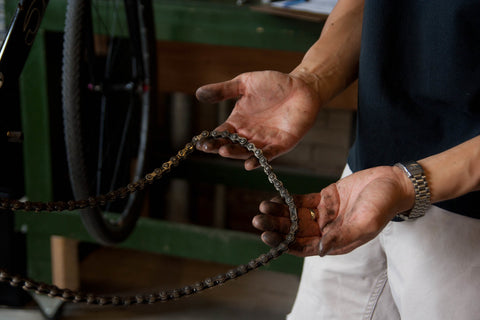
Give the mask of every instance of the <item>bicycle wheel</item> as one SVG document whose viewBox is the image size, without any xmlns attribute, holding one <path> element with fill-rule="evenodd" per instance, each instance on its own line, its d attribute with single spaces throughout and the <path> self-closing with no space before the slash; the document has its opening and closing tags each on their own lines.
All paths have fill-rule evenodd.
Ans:
<svg viewBox="0 0 480 320">
<path fill-rule="evenodd" d="M 153 13 L 150 0 L 68 0 L 64 41 L 62 86 L 64 129 L 70 180 L 75 199 L 82 199 L 106 193 L 140 178 L 144 172 L 149 122 L 149 111 L 154 99 L 155 73 L 155 59 Z M 139 215 L 143 197 L 137 193 L 112 204 L 107 204 L 101 208 L 89 208 L 81 210 L 81 218 L 90 235 L 103 244 L 113 244 L 123 241 L 133 230 Z"/>
</svg>

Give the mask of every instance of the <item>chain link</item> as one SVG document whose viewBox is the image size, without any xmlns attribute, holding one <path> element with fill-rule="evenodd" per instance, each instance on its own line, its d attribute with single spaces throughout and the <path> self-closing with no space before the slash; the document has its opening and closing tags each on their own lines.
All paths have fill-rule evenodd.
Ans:
<svg viewBox="0 0 480 320">
<path fill-rule="evenodd" d="M 47 295 L 53 298 L 58 298 L 68 302 L 93 304 L 98 305 L 119 305 L 148 304 L 179 299 L 222 284 L 230 280 L 235 279 L 259 267 L 267 264 L 287 251 L 290 245 L 294 242 L 296 233 L 298 229 L 298 214 L 293 198 L 277 177 L 261 149 L 257 148 L 253 143 L 235 133 L 211 131 L 203 131 L 200 135 L 194 136 L 190 142 L 174 156 L 153 171 L 145 175 L 145 177 L 122 188 L 112 191 L 107 194 L 76 201 L 72 200 L 68 201 L 36 202 L 1 199 L 0 209 L 13 211 L 20 210 L 40 212 L 45 211 L 60 211 L 82 209 L 89 206 L 93 207 L 117 200 L 144 188 L 146 184 L 150 184 L 159 179 L 165 174 L 169 172 L 194 151 L 195 146 L 200 140 L 210 138 L 219 139 L 227 139 L 242 146 L 252 153 L 257 158 L 269 181 L 279 193 L 289 208 L 291 224 L 289 232 L 284 241 L 274 248 L 245 264 L 239 266 L 228 271 L 181 288 L 140 295 L 122 297 L 118 296 L 103 296 L 84 293 L 67 289 L 61 289 L 53 285 L 37 282 L 30 279 L 12 275 L 5 270 L 0 270 L 0 282 L 5 282 L 15 287 L 20 287 L 27 291 L 33 291 L 38 294 Z"/>
</svg>

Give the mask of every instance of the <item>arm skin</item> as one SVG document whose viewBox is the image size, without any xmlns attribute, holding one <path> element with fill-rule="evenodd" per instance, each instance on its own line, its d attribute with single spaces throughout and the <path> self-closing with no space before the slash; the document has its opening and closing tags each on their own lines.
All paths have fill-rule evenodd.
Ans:
<svg viewBox="0 0 480 320">
<path fill-rule="evenodd" d="M 289 74 L 272 71 L 268 71 L 244 73 L 229 81 L 203 86 L 196 91 L 197 99 L 204 102 L 213 103 L 228 99 L 238 99 L 232 112 L 227 121 L 215 129 L 219 131 L 235 132 L 245 137 L 263 150 L 264 155 L 270 160 L 292 149 L 313 125 L 320 107 L 345 88 L 357 78 L 363 8 L 363 0 L 339 0 L 326 22 L 318 41 L 311 47 L 298 67 Z M 257 160 L 241 147 L 221 140 L 204 140 L 197 145 L 198 149 L 206 152 L 217 153 L 225 157 L 245 160 L 245 167 L 248 171 L 259 166 Z"/>
<path fill-rule="evenodd" d="M 302 61 L 290 74 L 301 79 L 314 88 L 319 93 L 321 101 L 325 103 L 342 91 L 358 77 L 358 68 L 359 60 L 364 1 L 362 0 L 339 0 L 326 21 L 319 39 L 307 52 Z"/>
<path fill-rule="evenodd" d="M 456 198 L 469 192 L 480 190 L 480 135 L 442 153 L 418 161 L 423 167 L 427 177 L 432 196 L 432 203 Z"/>
<path fill-rule="evenodd" d="M 396 214 L 409 210 L 413 207 L 415 197 L 413 185 L 404 172 L 398 167 L 382 166 L 360 171 L 344 178 L 324 189 L 319 193 L 295 197 L 300 219 L 300 231 L 290 253 L 302 257 L 313 255 L 334 255 L 347 253 L 374 238 Z M 452 199 L 473 191 L 480 191 L 480 135 L 451 149 L 418 161 L 424 169 L 431 192 L 432 203 Z M 260 203 L 260 210 L 264 213 L 253 218 L 253 225 L 263 231 L 262 239 L 267 245 L 276 246 L 287 234 L 290 223 L 286 206 L 276 199 Z M 317 221 L 311 220 L 309 208 L 315 208 L 320 216 Z"/>
</svg>

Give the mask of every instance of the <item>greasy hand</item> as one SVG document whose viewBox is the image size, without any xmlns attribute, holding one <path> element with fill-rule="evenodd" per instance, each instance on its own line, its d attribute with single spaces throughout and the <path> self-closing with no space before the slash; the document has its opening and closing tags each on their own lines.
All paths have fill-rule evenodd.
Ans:
<svg viewBox="0 0 480 320">
<path fill-rule="evenodd" d="M 198 99 L 204 102 L 213 103 L 228 99 L 238 99 L 234 108 L 228 119 L 214 130 L 235 132 L 244 137 L 261 149 L 269 161 L 293 148 L 313 125 L 320 103 L 316 92 L 300 78 L 274 71 L 262 71 L 242 74 L 229 81 L 204 86 L 198 89 L 196 93 Z M 204 152 L 217 153 L 224 157 L 246 160 L 245 167 L 248 171 L 259 166 L 257 160 L 241 146 L 232 144 L 225 140 L 203 140 L 196 147 Z"/>
<path fill-rule="evenodd" d="M 302 257 L 314 255 L 335 255 L 347 253 L 364 244 L 375 237 L 397 213 L 408 210 L 413 206 L 414 198 L 413 186 L 406 176 L 397 167 L 377 167 L 360 171 L 340 180 L 324 189 L 319 193 L 298 196 L 294 198 L 297 207 L 299 218 L 299 229 L 295 241 L 288 253 Z M 262 240 L 270 246 L 277 246 L 288 234 L 290 223 L 288 208 L 277 197 L 269 201 L 265 201 L 260 204 L 260 210 L 263 214 L 257 215 L 253 220 L 254 227 L 263 231 Z M 319 213 L 317 221 L 312 219 L 309 208 Z"/>
</svg>

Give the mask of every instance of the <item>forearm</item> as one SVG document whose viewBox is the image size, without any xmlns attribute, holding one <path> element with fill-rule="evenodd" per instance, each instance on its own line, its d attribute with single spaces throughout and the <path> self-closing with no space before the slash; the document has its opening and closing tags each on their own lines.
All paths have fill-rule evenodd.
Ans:
<svg viewBox="0 0 480 320">
<path fill-rule="evenodd" d="M 473 191 L 480 190 L 480 135 L 446 151 L 418 161 L 424 169 L 430 189 L 432 203 L 452 199 Z"/>
<path fill-rule="evenodd" d="M 344 89 L 357 78 L 362 26 L 364 0 L 339 0 L 337 4 L 329 16 L 326 22 L 319 38 L 315 44 L 308 50 L 299 66 L 297 66 L 290 74 L 301 78 L 314 88 L 323 104 L 328 101 L 337 94 Z"/>
</svg>

